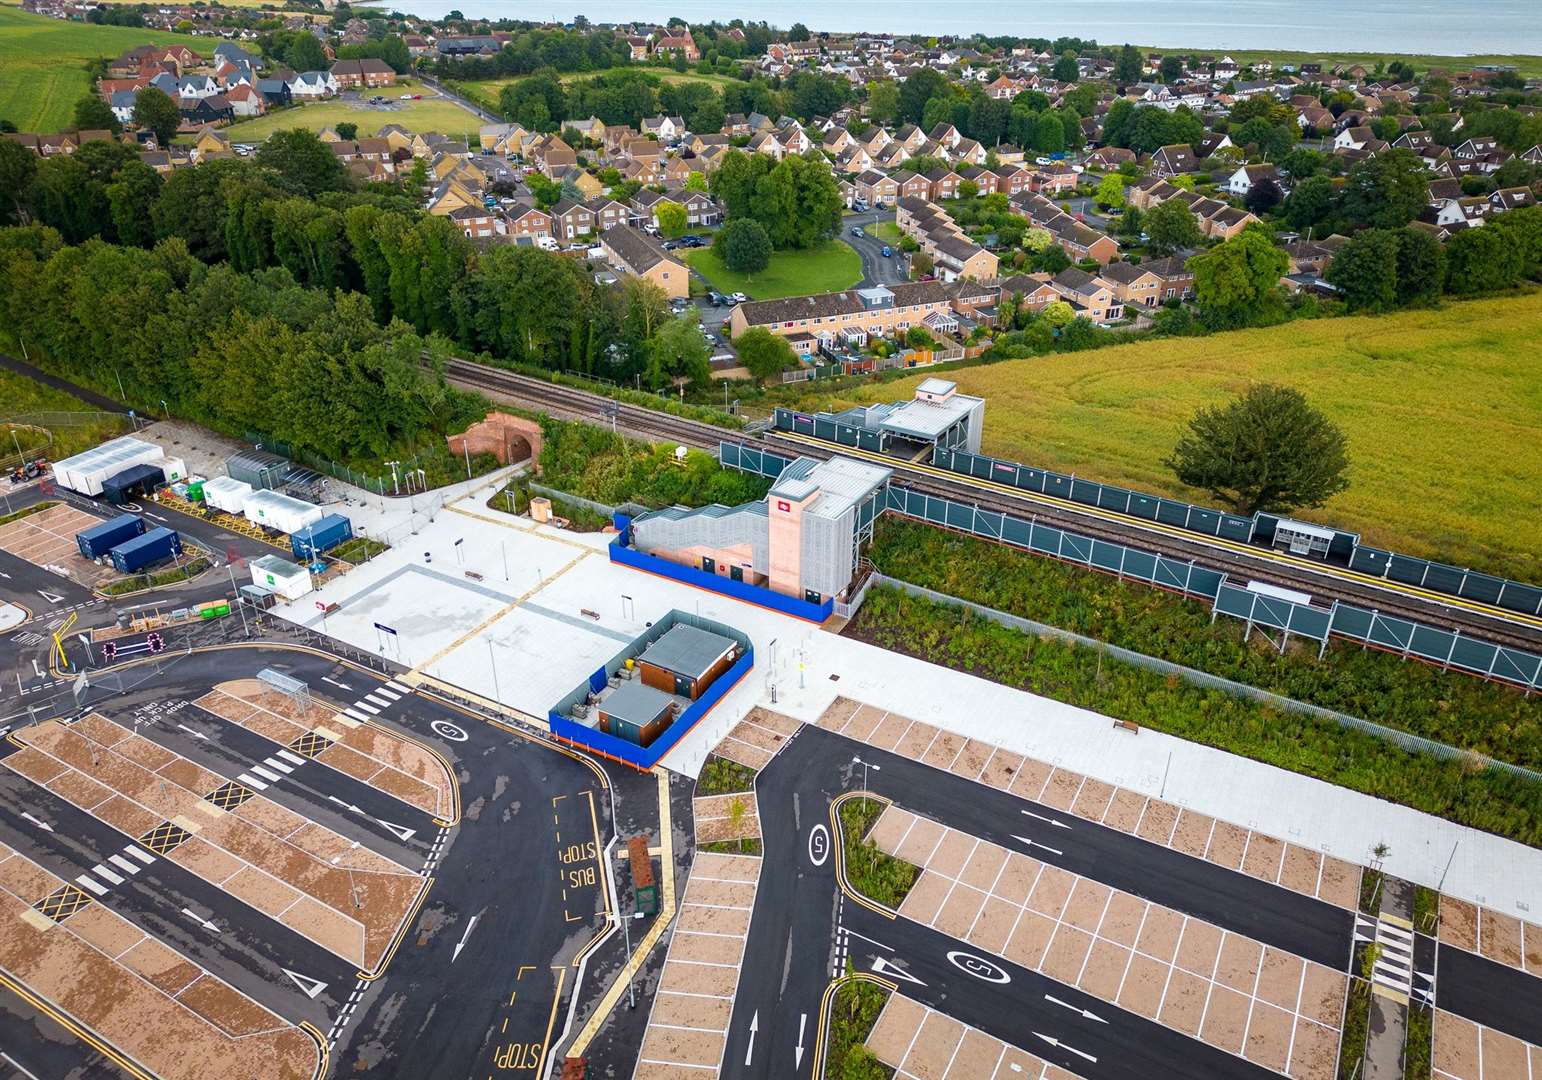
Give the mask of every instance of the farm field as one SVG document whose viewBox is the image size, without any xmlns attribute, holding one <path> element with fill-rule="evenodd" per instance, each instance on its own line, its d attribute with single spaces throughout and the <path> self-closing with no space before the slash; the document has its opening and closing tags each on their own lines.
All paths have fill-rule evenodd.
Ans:
<svg viewBox="0 0 1542 1080">
<path fill-rule="evenodd" d="M 1214 504 L 1208 493 L 1183 488 L 1161 463 L 1196 409 L 1226 400 L 1252 382 L 1272 381 L 1297 387 L 1344 429 L 1349 442 L 1351 487 L 1321 508 L 1299 511 L 1307 519 L 1360 532 L 1373 545 L 1533 581 L 1542 580 L 1542 545 L 1535 530 L 1542 511 L 1542 360 L 1533 344 L 1542 336 L 1542 292 L 1525 296 L 1450 304 L 1439 310 L 1319 320 L 1201 338 L 1156 340 L 1085 352 L 1004 362 L 946 373 L 964 392 L 986 396 L 983 452 L 1133 488 Z M 909 397 L 925 373 L 821 398 L 809 393 L 795 399 L 801 407 L 828 408 Z"/>
<path fill-rule="evenodd" d="M 789 250 L 773 253 L 768 269 L 756 276 L 731 272 L 710 248 L 692 250 L 685 256 L 690 265 L 721 292 L 743 292 L 754 300 L 778 299 L 783 297 L 841 290 L 855 284 L 862 276 L 861 258 L 856 251 L 840 241 L 828 241 L 815 248 L 804 251 Z"/>
<path fill-rule="evenodd" d="M 0 117 L 12 121 L 20 131 L 47 133 L 61 130 L 71 124 L 75 102 L 90 89 L 90 81 L 82 65 L 98 56 L 111 59 L 131 47 L 143 44 L 185 44 L 203 56 L 211 55 L 217 39 L 126 27 L 90 25 L 26 13 L 10 6 L 0 6 L 0 111 Z"/>
<path fill-rule="evenodd" d="M 238 142 L 259 142 L 277 131 L 301 127 L 315 132 L 342 122 L 356 123 L 360 136 L 371 136 L 388 124 L 400 124 L 414 133 L 433 132 L 454 136 L 468 134 L 474 146 L 480 121 L 471 113 L 448 99 L 434 96 L 432 90 L 425 90 L 423 101 L 400 101 L 399 94 L 407 91 L 390 86 L 382 91 L 392 108 L 374 108 L 363 103 L 337 100 L 274 111 L 265 116 L 235 124 L 224 130 L 232 140 Z"/>
</svg>

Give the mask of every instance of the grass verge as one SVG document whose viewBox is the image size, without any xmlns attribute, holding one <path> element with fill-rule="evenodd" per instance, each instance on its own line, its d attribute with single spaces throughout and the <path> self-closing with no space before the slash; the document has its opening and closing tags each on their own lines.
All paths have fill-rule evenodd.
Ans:
<svg viewBox="0 0 1542 1080">
<path fill-rule="evenodd" d="M 752 837 L 733 840 L 723 840 L 707 842 L 699 845 L 699 850 L 712 853 L 761 856 L 763 851 L 761 839 Z"/>
<path fill-rule="evenodd" d="M 891 1080 L 895 1071 L 885 1065 L 864 1045 L 888 998 L 888 992 L 881 987 L 864 981 L 850 980 L 841 985 L 834 996 L 830 1021 L 830 1040 L 824 1075 L 839 1080 Z"/>
<path fill-rule="evenodd" d="M 1337 1076 L 1338 1080 L 1351 1080 L 1358 1075 L 1358 1067 L 1364 1056 L 1368 1032 L 1369 1013 L 1371 996 L 1369 983 L 1357 977 L 1351 976 L 1340 1046 Z"/>
<path fill-rule="evenodd" d="M 827 241 L 815 247 L 805 250 L 785 250 L 774 253 L 766 270 L 752 275 L 735 272 L 726 267 L 712 248 L 693 249 L 685 256 L 690 266 L 704 277 L 718 290 L 725 293 L 743 292 L 756 301 L 843 290 L 857 283 L 862 277 L 861 258 L 855 250 L 840 241 Z"/>
<path fill-rule="evenodd" d="M 108 583 L 100 588 L 101 593 L 113 596 L 126 594 L 178 583 L 189 580 L 208 569 L 212 564 L 208 558 L 200 556 L 179 567 L 150 574 L 138 574 Z"/>
<path fill-rule="evenodd" d="M 55 501 L 46 500 L 10 513 L 0 516 L 0 526 L 22 519 L 57 505 Z"/>
<path fill-rule="evenodd" d="M 1542 519 L 1542 454 L 1516 455 L 1515 448 L 1542 444 L 1542 354 L 1528 344 L 1542 338 L 1542 290 L 1522 296 L 1448 303 L 1440 309 L 1313 320 L 1202 337 L 1149 340 L 1084 352 L 958 368 L 948 374 L 962 392 L 988 397 L 983 447 L 986 453 L 1133 489 L 1214 504 L 1212 495 L 1180 485 L 1163 463 L 1196 409 L 1223 402 L 1256 381 L 1295 386 L 1344 430 L 1348 443 L 1350 488 L 1320 508 L 1300 511 L 1300 517 L 1358 532 L 1373 546 L 1531 581 L 1542 581 L 1542 553 L 1530 523 Z M 831 391 L 811 383 L 781 403 L 806 410 L 911 398 L 923 374 Z"/>
<path fill-rule="evenodd" d="M 1542 698 L 1471 677 L 1336 640 L 1320 660 L 1314 646 L 1291 647 L 1282 655 L 1259 636 L 1245 643 L 1242 623 L 1228 619 L 1214 622 L 1206 605 L 1158 589 L 912 521 L 881 519 L 869 556 L 881 572 L 927 588 L 1294 699 L 1354 716 L 1529 768 L 1542 770 Z"/>
<path fill-rule="evenodd" d="M 698 780 L 695 795 L 701 797 L 747 792 L 751 790 L 757 773 L 754 769 L 729 759 L 713 756 L 706 761 Z"/>
<path fill-rule="evenodd" d="M 358 566 L 389 549 L 389 545 L 372 538 L 357 536 L 326 553 L 335 558 Z"/>
<path fill-rule="evenodd" d="M 840 807 L 845 871 L 848 882 L 858 891 L 881 904 L 898 909 L 920 872 L 914 865 L 882 852 L 875 843 L 864 838 L 882 812 L 884 804 L 873 799 L 857 798 L 847 800 Z"/>
<path fill-rule="evenodd" d="M 274 111 L 264 116 L 232 125 L 224 132 L 235 142 L 259 143 L 278 131 L 300 128 L 316 132 L 343 122 L 355 123 L 360 137 L 371 137 L 387 124 L 399 124 L 414 132 L 435 132 L 455 138 L 467 138 L 474 149 L 477 145 L 479 120 L 473 113 L 428 89 L 415 88 L 413 92 L 423 92 L 423 100 L 400 100 L 401 88 L 387 87 L 378 91 L 390 104 L 389 108 L 373 107 L 362 101 L 336 101 L 313 103 Z"/>
<path fill-rule="evenodd" d="M 1197 686 L 1051 638 L 1040 639 L 943 604 L 920 599 L 891 588 L 875 587 L 845 633 L 873 644 L 1007 685 L 1317 778 L 1533 845 L 1542 844 L 1542 786 L 1468 760 L 1443 760 L 1408 752 L 1373 736 L 1299 714 L 1284 713 L 1257 702 Z"/>
<path fill-rule="evenodd" d="M 1381 892 L 1384 881 L 1383 874 L 1379 871 L 1366 867 L 1362 872 L 1359 893 L 1358 908 L 1362 913 L 1373 916 L 1378 915 Z"/>
<path fill-rule="evenodd" d="M 26 457 L 41 456 L 60 460 L 124 433 L 130 428 L 128 418 L 104 412 L 78 398 L 8 369 L 0 368 L 0 402 L 4 403 L 0 418 L 0 455 L 14 455 L 18 442 Z M 11 438 L 10 429 L 16 430 L 16 439 Z"/>
<path fill-rule="evenodd" d="M 1403 1080 L 1430 1080 L 1432 1071 L 1433 1010 L 1428 1006 L 1410 1005 L 1406 1033 Z"/>
<path fill-rule="evenodd" d="M 1439 894 L 1435 889 L 1416 884 L 1414 893 L 1413 918 L 1415 929 L 1420 932 L 1433 935 L 1437 931 L 1438 919 Z"/>
</svg>

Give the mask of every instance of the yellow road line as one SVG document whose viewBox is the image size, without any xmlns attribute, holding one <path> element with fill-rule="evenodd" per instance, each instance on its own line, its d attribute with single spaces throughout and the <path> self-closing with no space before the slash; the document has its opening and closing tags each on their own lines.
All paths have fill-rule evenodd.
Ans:
<svg viewBox="0 0 1542 1080">
<path fill-rule="evenodd" d="M 892 920 L 897 919 L 899 912 L 867 897 L 850 885 L 846 878 L 844 862 L 844 832 L 840 821 L 839 810 L 844 803 L 855 798 L 864 798 L 890 805 L 891 800 L 866 791 L 851 791 L 840 796 L 831 802 L 829 809 L 832 832 L 832 847 L 834 851 L 836 877 L 840 890 L 858 904 Z"/>
<path fill-rule="evenodd" d="M 926 464 L 914 464 L 904 466 L 931 477 L 1016 497 L 1026 501 L 1064 508 L 1088 516 L 1238 553 L 1282 565 L 1303 569 L 1322 576 L 1360 583 L 1519 624 L 1542 628 L 1542 618 L 1370 575 L 1333 565 L 1289 556 L 1273 550 L 1192 531 L 1051 495 L 1031 491 Z M 874 452 L 832 443 L 799 433 L 778 431 L 777 436 L 830 450 L 840 455 L 856 457 L 893 466 L 898 463 L 893 458 Z"/>
<path fill-rule="evenodd" d="M 568 1057 L 581 1057 L 609 1016 L 674 917 L 675 911 L 675 895 L 673 875 L 672 836 L 668 772 L 659 768 L 653 768 L 659 790 L 660 826 L 663 850 L 662 867 L 661 907 L 653 923 L 606 992 L 568 1049 Z"/>
<path fill-rule="evenodd" d="M 543 531 L 538 525 L 528 528 L 514 524 L 509 515 L 499 511 L 491 511 L 500 517 L 492 517 L 477 511 L 452 505 L 444 508 L 452 512 L 477 520 L 572 547 L 579 548 L 587 552 L 595 553 L 595 549 L 580 542 L 550 531 Z"/>
<path fill-rule="evenodd" d="M 830 1006 L 840 987 L 848 983 L 863 982 L 876 985 L 892 993 L 896 991 L 897 983 L 866 972 L 854 972 L 831 981 L 827 987 L 821 1001 L 819 1020 L 812 1056 L 810 1078 L 820 1077 L 823 1071 L 826 1038 L 829 1022 Z"/>
</svg>

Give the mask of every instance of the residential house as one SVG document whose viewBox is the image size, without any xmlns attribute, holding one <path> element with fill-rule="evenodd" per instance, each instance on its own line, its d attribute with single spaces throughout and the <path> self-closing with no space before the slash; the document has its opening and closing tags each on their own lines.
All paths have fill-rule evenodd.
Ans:
<svg viewBox="0 0 1542 1080">
<path fill-rule="evenodd" d="M 295 75 L 289 86 L 291 96 L 298 100 L 314 100 L 337 95 L 340 91 L 340 86 L 330 71 L 310 71 Z"/>
<path fill-rule="evenodd" d="M 1150 156 L 1150 175 L 1160 178 L 1166 178 L 1192 172 L 1198 168 L 1191 147 L 1186 144 L 1174 144 L 1161 147 Z"/>
<path fill-rule="evenodd" d="M 231 106 L 233 115 L 238 118 L 248 118 L 262 115 L 266 110 L 266 104 L 262 95 L 252 85 L 240 84 L 226 90 L 224 96 Z"/>
<path fill-rule="evenodd" d="M 451 211 L 447 216 L 466 237 L 473 239 L 480 239 L 507 234 L 507 221 L 501 211 L 483 206 L 464 206 Z"/>
<path fill-rule="evenodd" d="M 552 208 L 552 234 L 555 239 L 568 243 L 576 242 L 579 237 L 589 235 L 595 232 L 595 212 L 584 204 L 565 198 L 558 201 Z"/>
<path fill-rule="evenodd" d="M 1225 190 L 1234 195 L 1246 196 L 1257 184 L 1271 182 L 1278 186 L 1282 185 L 1282 178 L 1276 166 L 1268 163 L 1240 166 L 1226 181 Z"/>
<path fill-rule="evenodd" d="M 1123 317 L 1123 303 L 1110 282 L 1074 267 L 1070 267 L 1057 274 L 1051 281 L 1052 287 L 1060 294 L 1061 298 L 1069 302 L 1078 315 L 1097 323 L 1113 322 Z"/>
<path fill-rule="evenodd" d="M 211 96 L 191 99 L 185 98 L 179 99 L 178 103 L 182 118 L 182 126 L 189 129 L 195 129 L 209 124 L 230 123 L 234 118 L 234 110 L 226 98 L 219 93 Z"/>
<path fill-rule="evenodd" d="M 1087 157 L 1085 164 L 1088 169 L 1106 171 L 1116 171 L 1121 165 L 1136 163 L 1137 155 L 1129 149 L 1118 147 L 1101 147 L 1092 151 Z"/>
<path fill-rule="evenodd" d="M 638 230 L 625 226 L 617 226 L 600 234 L 600 243 L 611 266 L 620 272 L 647 280 L 658 286 L 671 299 L 684 299 L 689 297 L 689 272 L 686 266 L 666 252 L 650 237 Z"/>
<path fill-rule="evenodd" d="M 735 307 L 728 322 L 731 337 L 736 339 L 752 327 L 763 327 L 795 344 L 809 338 L 833 344 L 853 334 L 864 337 L 891 337 L 927 322 L 929 316 L 966 314 L 973 310 L 973 301 L 979 298 L 978 286 L 971 282 L 949 283 L 934 281 L 909 283 L 740 304 Z M 992 287 L 986 295 L 993 296 L 998 292 Z"/>
<path fill-rule="evenodd" d="M 945 199 L 952 199 L 958 197 L 958 186 L 962 181 L 962 177 L 950 169 L 937 168 L 932 170 L 924 175 L 928 183 L 928 192 L 927 197 L 930 201 L 935 202 Z"/>
<path fill-rule="evenodd" d="M 1360 150 L 1377 138 L 1369 127 L 1363 126 L 1346 127 L 1336 135 L 1333 141 L 1334 150 Z"/>
<path fill-rule="evenodd" d="M 551 236 L 553 223 L 550 215 L 534 206 L 519 205 L 509 212 L 508 234 L 514 237 L 526 237 L 534 239 Z"/>
<path fill-rule="evenodd" d="M 617 200 L 608 198 L 597 198 L 585 204 L 592 215 L 594 231 L 601 232 L 620 226 L 632 224 L 640 217 L 633 208 Z"/>
<path fill-rule="evenodd" d="M 998 257 L 973 241 L 956 224 L 947 212 L 932 203 L 917 199 L 906 198 L 899 201 L 896 208 L 896 223 L 902 231 L 916 241 L 920 249 L 931 257 L 938 277 L 946 282 L 968 277 L 978 281 L 994 280 L 999 274 Z"/>
<path fill-rule="evenodd" d="M 897 186 L 896 198 L 915 198 L 926 200 L 930 198 L 931 188 L 930 182 L 926 176 L 907 170 L 902 170 L 891 175 Z"/>
<path fill-rule="evenodd" d="M 1017 308 L 1037 313 L 1062 298 L 1051 282 L 1049 276 L 1045 274 L 1010 275 L 1000 281 L 1002 305 L 1006 306 L 1008 297 L 1012 297 Z"/>
<path fill-rule="evenodd" d="M 332 65 L 331 74 L 341 89 L 373 89 L 395 85 L 397 80 L 396 72 L 382 59 L 358 59 L 356 60 L 340 60 Z"/>
</svg>

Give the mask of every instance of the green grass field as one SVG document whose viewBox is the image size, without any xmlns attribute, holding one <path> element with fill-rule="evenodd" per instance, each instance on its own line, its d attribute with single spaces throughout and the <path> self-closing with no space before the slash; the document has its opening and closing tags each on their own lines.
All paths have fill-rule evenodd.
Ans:
<svg viewBox="0 0 1542 1080">
<path fill-rule="evenodd" d="M 113 58 L 127 49 L 144 44 L 184 44 L 207 57 L 218 42 L 211 38 L 116 26 L 96 26 L 25 13 L 10 7 L 0 7 L 0 100 L 0 117 L 15 123 L 20 131 L 50 133 L 70 126 L 76 101 L 92 88 L 83 64 L 97 57 Z"/>
<path fill-rule="evenodd" d="M 694 72 L 681 73 L 668 69 L 638 65 L 630 67 L 620 67 L 597 71 L 568 73 L 560 76 L 560 80 L 565 86 L 584 79 L 624 72 L 640 71 L 659 77 L 664 83 L 703 82 L 718 87 L 737 81 L 731 77 L 715 74 L 706 75 Z M 473 81 L 458 80 L 449 82 L 456 91 L 494 112 L 499 111 L 499 100 L 502 89 L 530 76 L 511 76 L 499 78 Z"/>
<path fill-rule="evenodd" d="M 424 99 L 419 101 L 400 101 L 399 94 L 406 91 L 394 87 L 383 90 L 382 95 L 396 107 L 388 110 L 367 107 L 362 104 L 339 101 L 318 103 L 274 111 L 265 116 L 232 125 L 225 131 L 234 142 L 259 142 L 277 131 L 299 127 L 317 132 L 341 122 L 355 122 L 360 136 L 370 136 L 388 124 L 400 124 L 415 133 L 435 132 L 453 136 L 467 135 L 474 145 L 480 123 L 476 116 L 450 100 L 425 93 Z"/>
<path fill-rule="evenodd" d="M 855 250 L 840 241 L 829 241 L 807 251 L 789 250 L 774 253 L 767 270 L 757 275 L 745 275 L 730 271 L 710 248 L 692 250 L 686 257 L 691 266 L 721 292 L 742 292 L 757 300 L 775 299 L 783 297 L 841 290 L 854 285 L 862 276 L 861 259 Z"/>
<path fill-rule="evenodd" d="M 1358 531 L 1372 545 L 1542 582 L 1542 546 L 1535 526 L 1542 516 L 1542 365 L 1534 343 L 1542 337 L 1542 292 L 1527 296 L 1449 304 L 1441 310 L 1319 320 L 1195 339 L 1170 339 L 961 369 L 948 375 L 964 392 L 987 397 L 983 450 L 990 454 L 1143 490 L 1215 504 L 1207 493 L 1184 489 L 1161 463 L 1196 409 L 1225 400 L 1257 380 L 1296 386 L 1343 428 L 1349 441 L 1351 488 L 1322 507 L 1300 512 L 1310 520 Z M 801 396 L 801 407 L 828 407 L 910 397 L 920 375 L 830 397 Z"/>
<path fill-rule="evenodd" d="M 128 423 L 126 418 L 100 412 L 96 407 L 73 396 L 6 369 L 0 370 L 0 438 L 0 458 L 13 455 L 18 444 L 27 456 L 38 454 L 56 460 L 79 452 L 124 432 Z M 78 418 L 65 419 L 70 414 L 78 414 Z"/>
</svg>

